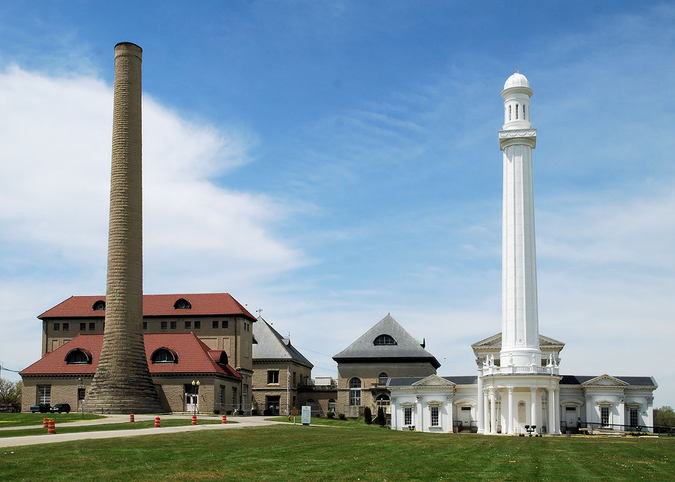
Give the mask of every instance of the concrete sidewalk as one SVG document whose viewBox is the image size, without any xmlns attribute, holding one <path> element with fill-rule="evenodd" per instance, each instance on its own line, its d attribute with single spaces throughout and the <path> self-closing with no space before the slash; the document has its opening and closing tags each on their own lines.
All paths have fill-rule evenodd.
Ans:
<svg viewBox="0 0 675 482">
<path fill-rule="evenodd" d="M 278 424 L 279 422 L 265 420 L 265 417 L 234 417 L 231 421 L 237 423 L 190 425 L 175 427 L 167 427 L 140 429 L 119 430 L 95 432 L 87 432 L 58 434 L 59 425 L 76 426 L 129 422 L 129 415 L 115 415 L 100 420 L 64 423 L 56 426 L 56 434 L 45 434 L 29 436 L 0 438 L 0 448 L 6 448 L 51 443 L 65 442 L 79 440 L 102 439 L 122 437 L 131 437 L 145 435 L 176 433 L 204 430 L 222 430 L 255 427 Z M 161 420 L 180 418 L 191 419 L 189 415 L 162 415 Z M 155 415 L 136 415 L 135 420 L 154 420 Z M 203 416 L 198 419 L 217 419 L 220 417 Z M 22 428 L 37 428 L 37 427 L 23 427 Z"/>
</svg>

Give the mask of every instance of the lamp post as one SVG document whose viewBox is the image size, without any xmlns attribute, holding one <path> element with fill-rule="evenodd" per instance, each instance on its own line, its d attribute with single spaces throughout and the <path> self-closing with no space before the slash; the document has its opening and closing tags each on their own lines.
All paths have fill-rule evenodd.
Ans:
<svg viewBox="0 0 675 482">
<path fill-rule="evenodd" d="M 199 380 L 195 381 L 193 380 L 192 382 L 193 390 L 192 390 L 194 398 L 192 399 L 193 411 L 193 415 L 196 415 L 198 399 L 198 393 L 200 382 Z"/>
</svg>

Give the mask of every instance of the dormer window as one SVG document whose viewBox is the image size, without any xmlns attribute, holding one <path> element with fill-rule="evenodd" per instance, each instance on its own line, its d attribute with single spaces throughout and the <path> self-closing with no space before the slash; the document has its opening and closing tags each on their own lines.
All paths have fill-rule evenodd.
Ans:
<svg viewBox="0 0 675 482">
<path fill-rule="evenodd" d="M 105 301 L 101 300 L 97 300 L 93 305 L 92 309 L 95 311 L 104 311 L 105 309 Z"/>
<path fill-rule="evenodd" d="M 91 356 L 86 352 L 83 349 L 77 348 L 70 351 L 66 356 L 65 360 L 67 364 L 91 364 Z"/>
<path fill-rule="evenodd" d="M 151 356 L 151 362 L 154 364 L 173 364 L 177 363 L 177 355 L 172 351 L 167 348 L 160 348 L 155 350 Z"/>
<path fill-rule="evenodd" d="M 177 300 L 174 304 L 174 309 L 191 309 L 191 304 L 186 300 L 182 298 Z"/>
<path fill-rule="evenodd" d="M 374 341 L 374 345 L 376 346 L 389 345 L 397 345 L 397 343 L 395 339 L 391 336 L 387 334 L 380 334 Z"/>
</svg>

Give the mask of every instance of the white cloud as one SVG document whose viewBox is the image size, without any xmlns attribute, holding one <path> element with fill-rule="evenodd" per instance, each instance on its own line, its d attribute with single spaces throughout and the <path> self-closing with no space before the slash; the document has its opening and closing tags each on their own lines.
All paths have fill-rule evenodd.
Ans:
<svg viewBox="0 0 675 482">
<path fill-rule="evenodd" d="M 1 313 L 0 324 L 4 333 L 14 333 L 0 340 L 0 352 L 8 365 L 14 360 L 36 359 L 40 333 L 31 330 L 33 353 L 17 340 L 15 327 L 35 322 L 33 317 L 72 294 L 93 294 L 105 286 L 113 89 L 99 79 L 85 76 L 53 77 L 26 71 L 13 65 L 0 75 L 0 143 L 2 150 L 0 168 L 0 239 L 5 283 L 0 287 L 0 298 L 14 302 Z M 144 99 L 144 219 L 145 284 L 147 292 L 212 291 L 229 289 L 234 278 L 241 287 L 305 264 L 303 253 L 277 238 L 275 228 L 289 215 L 289 208 L 265 195 L 225 189 L 214 180 L 228 170 L 250 161 L 247 153 L 255 138 L 238 132 L 221 133 L 212 127 L 186 122 L 145 94 Z"/>
</svg>

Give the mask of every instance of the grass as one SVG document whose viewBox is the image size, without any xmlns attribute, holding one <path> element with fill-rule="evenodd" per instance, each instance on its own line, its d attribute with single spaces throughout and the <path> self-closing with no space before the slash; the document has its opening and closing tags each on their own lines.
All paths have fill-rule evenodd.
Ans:
<svg viewBox="0 0 675 482">
<path fill-rule="evenodd" d="M 56 433 L 59 434 L 83 432 L 92 432 L 122 430 L 133 430 L 154 427 L 154 420 L 140 421 L 132 423 L 126 422 L 79 426 L 60 425 L 55 419 L 56 425 Z M 47 429 L 40 426 L 40 428 L 30 428 L 19 430 L 4 431 L 0 430 L 0 438 L 47 434 Z M 161 421 L 161 427 L 187 426 L 191 424 L 191 419 L 165 419 Z M 221 420 L 205 419 L 199 419 L 198 424 L 220 424 Z"/>
<path fill-rule="evenodd" d="M 4 413 L 0 415 L 0 430 L 5 428 L 23 426 L 38 425 L 42 426 L 43 418 L 53 419 L 56 423 L 71 422 L 86 420 L 93 420 L 105 418 L 101 415 L 73 413 L 68 414 L 48 413 Z"/>
<path fill-rule="evenodd" d="M 531 438 L 448 434 L 428 434 L 392 431 L 350 421 L 328 425 L 315 424 L 312 418 L 312 426 L 286 424 L 256 428 L 167 434 L 43 445 L 0 450 L 0 480 L 93 480 L 128 481 L 157 479 L 175 481 L 229 480 L 282 481 L 445 481 L 594 481 L 675 480 L 675 438 L 647 439 L 632 438 L 558 437 Z"/>
</svg>

